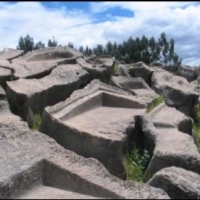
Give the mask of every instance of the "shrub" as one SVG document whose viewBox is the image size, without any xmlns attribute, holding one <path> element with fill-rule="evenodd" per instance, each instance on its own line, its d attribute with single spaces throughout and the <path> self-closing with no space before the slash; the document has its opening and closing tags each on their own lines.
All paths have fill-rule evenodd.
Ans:
<svg viewBox="0 0 200 200">
<path fill-rule="evenodd" d="M 142 155 L 140 154 L 138 149 L 134 146 L 134 147 L 129 153 L 128 150 L 125 154 L 124 159 L 124 163 L 127 175 L 127 179 L 130 180 L 136 181 L 138 182 L 142 182 L 143 180 L 143 176 L 150 160 L 150 156 L 146 150 L 144 150 Z"/>
<path fill-rule="evenodd" d="M 38 130 L 40 126 L 42 119 L 42 114 L 38 113 L 34 115 L 34 118 L 32 123 L 30 127 L 32 130 Z"/>
<path fill-rule="evenodd" d="M 152 101 L 148 106 L 147 104 L 146 113 L 147 113 L 151 112 L 153 109 L 162 103 L 164 99 L 162 95 L 160 95 Z"/>
</svg>

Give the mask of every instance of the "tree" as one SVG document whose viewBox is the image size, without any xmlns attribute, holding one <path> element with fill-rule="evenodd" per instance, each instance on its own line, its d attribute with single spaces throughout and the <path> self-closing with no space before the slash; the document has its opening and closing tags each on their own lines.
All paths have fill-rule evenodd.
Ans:
<svg viewBox="0 0 200 200">
<path fill-rule="evenodd" d="M 25 53 L 29 52 L 27 51 L 32 51 L 34 48 L 34 42 L 33 38 L 28 35 L 30 34 L 27 34 L 27 36 L 23 38 L 22 35 L 19 39 L 19 40 L 17 48 L 19 50 L 24 50 Z"/>
<path fill-rule="evenodd" d="M 36 44 L 34 48 L 34 50 L 41 49 L 41 48 L 45 48 L 45 44 L 40 41 L 37 43 Z"/>
<path fill-rule="evenodd" d="M 84 54 L 84 49 L 82 45 L 79 47 L 79 51 L 83 54 Z"/>
<path fill-rule="evenodd" d="M 48 43 L 48 47 L 54 47 L 58 46 L 57 40 L 55 40 L 54 36 L 52 42 L 49 38 Z"/>
<path fill-rule="evenodd" d="M 73 48 L 74 48 L 74 47 L 73 43 L 69 42 L 68 45 L 68 47 Z"/>
</svg>

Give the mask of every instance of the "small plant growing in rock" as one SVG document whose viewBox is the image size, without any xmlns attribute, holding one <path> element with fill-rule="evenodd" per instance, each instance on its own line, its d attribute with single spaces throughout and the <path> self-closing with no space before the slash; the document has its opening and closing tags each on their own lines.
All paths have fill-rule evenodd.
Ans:
<svg viewBox="0 0 200 200">
<path fill-rule="evenodd" d="M 134 148 L 129 152 L 128 151 L 125 153 L 124 160 L 124 164 L 126 169 L 127 175 L 127 179 L 130 180 L 136 181 L 138 182 L 142 182 L 143 180 L 143 176 L 145 172 L 147 166 L 150 160 L 150 156 L 146 150 L 143 151 L 143 154 L 140 154 L 138 149 L 133 145 Z"/>
<path fill-rule="evenodd" d="M 30 127 L 32 130 L 38 130 L 40 126 L 42 119 L 42 115 L 39 113 L 38 113 L 34 115 L 34 118 L 32 123 Z"/>
<path fill-rule="evenodd" d="M 196 104 L 198 105 L 195 105 L 192 111 L 192 117 L 194 121 L 193 126 L 194 136 L 194 140 L 199 150 L 200 153 L 200 104 Z"/>
<path fill-rule="evenodd" d="M 152 104 L 151 102 L 148 106 L 147 104 L 146 113 L 147 113 L 151 112 L 153 109 L 162 103 L 164 99 L 162 95 L 160 95 L 152 101 Z"/>
</svg>

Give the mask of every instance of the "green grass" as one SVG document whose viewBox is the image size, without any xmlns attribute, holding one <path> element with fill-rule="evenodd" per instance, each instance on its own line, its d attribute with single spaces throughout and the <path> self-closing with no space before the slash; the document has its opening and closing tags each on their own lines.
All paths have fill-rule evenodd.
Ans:
<svg viewBox="0 0 200 200">
<path fill-rule="evenodd" d="M 119 65 L 117 62 L 112 66 L 111 72 L 111 76 L 114 76 L 116 73 L 118 69 Z"/>
<path fill-rule="evenodd" d="M 42 114 L 38 113 L 34 115 L 34 118 L 32 123 L 30 127 L 32 130 L 39 130 L 40 125 L 42 120 Z"/>
<path fill-rule="evenodd" d="M 135 145 L 134 147 L 129 153 L 128 150 L 125 154 L 124 159 L 124 163 L 127 175 L 127 180 L 130 180 L 139 182 L 148 181 L 143 179 L 143 176 L 150 160 L 150 156 L 147 151 L 144 151 L 142 155 L 140 154 L 138 149 L 135 148 Z"/>
<path fill-rule="evenodd" d="M 200 153 L 200 125 L 198 124 L 194 124 L 193 126 L 193 130 L 195 134 L 194 135 L 194 140 L 196 145 L 197 145 L 199 151 Z"/>
<path fill-rule="evenodd" d="M 200 153 L 200 104 L 196 104 L 198 105 L 195 105 L 192 111 L 192 117 L 194 121 L 193 126 L 194 136 L 194 140 L 199 150 Z"/>
<path fill-rule="evenodd" d="M 146 113 L 147 113 L 151 112 L 153 109 L 162 103 L 164 99 L 162 95 L 160 95 L 152 101 L 152 104 L 151 102 L 148 106 L 147 104 Z"/>
</svg>

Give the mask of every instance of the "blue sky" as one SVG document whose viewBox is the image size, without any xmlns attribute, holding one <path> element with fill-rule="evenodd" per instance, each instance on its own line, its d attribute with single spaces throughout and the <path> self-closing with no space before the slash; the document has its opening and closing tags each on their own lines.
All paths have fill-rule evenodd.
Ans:
<svg viewBox="0 0 200 200">
<path fill-rule="evenodd" d="M 87 45 L 92 48 L 98 44 L 105 45 L 108 41 L 120 43 L 127 39 L 131 36 L 132 38 L 145 36 L 158 38 L 162 32 L 166 33 L 168 39 L 175 38 L 175 50 L 183 59 L 183 64 L 188 64 L 192 66 L 199 66 L 200 64 L 200 3 L 198 2 L 122 2 L 104 2 L 99 2 L 10 2 L 0 2 L 0 50 L 3 50 L 5 47 L 16 48 L 20 36 L 24 37 L 28 34 L 33 37 L 35 42 L 41 41 L 45 43 L 54 36 L 60 45 L 66 45 L 71 41 L 77 49 L 81 45 L 85 46 Z"/>
</svg>

